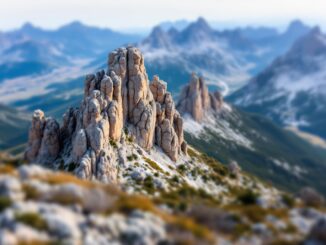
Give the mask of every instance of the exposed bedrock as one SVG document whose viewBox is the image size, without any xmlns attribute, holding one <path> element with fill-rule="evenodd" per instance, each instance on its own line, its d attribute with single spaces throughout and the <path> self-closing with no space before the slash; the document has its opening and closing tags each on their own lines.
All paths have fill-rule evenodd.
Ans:
<svg viewBox="0 0 326 245">
<path fill-rule="evenodd" d="M 111 145 L 109 141 L 120 141 L 125 128 L 138 145 L 146 150 L 150 150 L 155 142 L 172 160 L 176 161 L 181 153 L 186 151 L 187 146 L 183 136 L 183 121 L 175 106 L 172 96 L 167 90 L 167 84 L 155 76 L 150 85 L 144 64 L 144 57 L 137 48 L 130 47 L 126 48 L 120 48 L 109 54 L 107 72 L 101 71 L 86 76 L 84 84 L 84 96 L 79 108 L 69 108 L 63 118 L 63 124 L 60 129 L 59 125 L 53 118 L 46 118 L 41 110 L 34 111 L 32 125 L 30 129 L 28 146 L 25 155 L 28 161 L 43 164 L 50 164 L 54 162 L 63 162 L 75 165 L 75 173 L 82 178 L 91 179 L 98 179 L 105 182 L 116 182 L 117 172 L 116 164 L 117 160 L 117 154 Z"/>
</svg>

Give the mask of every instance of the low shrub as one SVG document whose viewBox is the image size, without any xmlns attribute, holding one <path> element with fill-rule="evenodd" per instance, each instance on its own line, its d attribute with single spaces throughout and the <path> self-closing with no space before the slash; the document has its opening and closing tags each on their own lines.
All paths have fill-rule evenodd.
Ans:
<svg viewBox="0 0 326 245">
<path fill-rule="evenodd" d="M 32 212 L 26 212 L 24 213 L 17 213 L 15 216 L 16 221 L 24 224 L 34 228 L 38 230 L 44 231 L 48 230 L 48 226 L 46 222 L 39 214 Z"/>
<path fill-rule="evenodd" d="M 153 169 L 163 173 L 164 172 L 160 166 L 154 161 L 148 158 L 144 157 L 145 162 L 149 164 Z"/>
<path fill-rule="evenodd" d="M 4 210 L 12 205 L 12 201 L 8 198 L 6 197 L 0 196 L 0 212 L 4 211 Z"/>
<path fill-rule="evenodd" d="M 259 195 L 251 190 L 244 190 L 243 192 L 238 195 L 237 200 L 243 204 L 245 205 L 249 205 L 256 204 L 257 200 L 257 199 L 259 196 Z"/>
</svg>

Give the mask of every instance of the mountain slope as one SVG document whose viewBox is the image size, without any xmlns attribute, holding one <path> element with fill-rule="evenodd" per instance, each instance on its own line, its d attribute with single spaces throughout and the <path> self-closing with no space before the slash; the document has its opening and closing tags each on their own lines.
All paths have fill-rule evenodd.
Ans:
<svg viewBox="0 0 326 245">
<path fill-rule="evenodd" d="M 18 111 L 12 108 L 0 104 L 0 150 L 8 149 L 9 147 L 13 147 L 21 144 L 26 142 L 27 138 L 28 131 L 28 127 L 30 123 L 30 117 L 26 114 Z"/>
<path fill-rule="evenodd" d="M 186 96 L 182 95 L 177 108 L 184 115 L 185 121 L 185 139 L 192 145 L 211 156 L 226 164 L 236 160 L 245 170 L 263 178 L 282 188 L 293 191 L 297 191 L 304 186 L 312 186 L 325 194 L 326 183 L 323 179 L 323 174 L 326 169 L 326 150 L 312 145 L 297 136 L 293 133 L 281 128 L 267 119 L 258 115 L 244 112 L 223 102 L 223 100 L 219 99 L 216 107 L 212 94 L 208 97 L 203 80 L 197 80 L 192 78 Z"/>
<path fill-rule="evenodd" d="M 326 130 L 324 126 L 326 123 L 326 72 L 326 36 L 322 34 L 319 28 L 315 28 L 310 33 L 298 40 L 286 54 L 277 59 L 264 71 L 251 80 L 248 85 L 231 95 L 228 99 L 246 110 L 259 113 L 268 116 L 276 122 L 282 125 L 288 125 L 297 127 L 303 130 L 320 136 L 325 139 L 326 137 Z"/>
<path fill-rule="evenodd" d="M 120 185 L 114 185 L 79 179 L 67 173 L 47 169 L 34 165 L 23 165 L 16 168 L 3 162 L 2 155 L 0 162 L 0 186 L 2 187 L 0 213 L 0 219 L 7 222 L 1 222 L 0 227 L 1 241 L 5 244 L 13 242 L 39 244 L 58 243 L 81 244 L 87 243 L 122 244 L 240 244 L 263 243 L 267 241 L 272 244 L 280 244 L 291 241 L 294 245 L 303 242 L 312 229 L 320 228 L 318 224 L 324 215 L 323 206 L 311 207 L 241 171 L 234 174 L 215 160 L 203 156 L 191 148 L 185 165 L 165 162 L 163 158 L 156 158 L 163 155 L 158 151 L 154 162 L 155 153 L 140 155 L 135 149 L 133 158 L 120 167 Z M 310 235 L 308 240 L 321 239 L 318 235 Z M 134 174 L 142 168 L 142 175 Z M 168 167 L 168 171 L 163 170 Z"/>
</svg>

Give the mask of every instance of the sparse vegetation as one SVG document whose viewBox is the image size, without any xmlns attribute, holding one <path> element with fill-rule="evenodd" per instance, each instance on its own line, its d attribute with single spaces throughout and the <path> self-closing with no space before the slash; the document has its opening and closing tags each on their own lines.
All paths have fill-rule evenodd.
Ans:
<svg viewBox="0 0 326 245">
<path fill-rule="evenodd" d="M 295 203 L 295 201 L 294 197 L 293 197 L 290 195 L 285 193 L 285 194 L 282 195 L 282 199 L 283 203 L 289 207 L 290 208 L 294 207 Z"/>
<path fill-rule="evenodd" d="M 61 173 L 50 174 L 39 176 L 37 176 L 33 177 L 51 185 L 57 185 L 70 183 L 74 184 L 79 185 L 86 188 L 91 188 L 95 186 L 96 184 L 93 182 L 85 180 L 80 179 L 70 174 L 61 172 Z"/>
<path fill-rule="evenodd" d="M 184 174 L 185 173 L 187 168 L 186 167 L 184 164 L 180 164 L 177 168 L 178 172 L 182 174 Z"/>
<path fill-rule="evenodd" d="M 12 166 L 8 164 L 0 164 L 0 174 L 5 174 L 14 175 L 15 173 L 15 168 Z"/>
<path fill-rule="evenodd" d="M 114 140 L 110 139 L 109 142 L 111 146 L 115 149 L 119 148 L 118 147 L 117 144 Z"/>
<path fill-rule="evenodd" d="M 3 196 L 0 196 L 0 212 L 4 211 L 4 210 L 12 205 L 12 201 L 8 198 Z"/>
<path fill-rule="evenodd" d="M 145 162 L 149 164 L 153 169 L 163 173 L 164 172 L 160 166 L 154 161 L 148 158 L 144 157 Z"/>
<path fill-rule="evenodd" d="M 153 194 L 155 190 L 154 191 L 154 187 L 153 178 L 151 176 L 147 176 L 144 180 L 144 184 L 143 182 L 145 190 L 150 194 Z"/>
<path fill-rule="evenodd" d="M 128 162 L 129 161 L 133 161 L 138 159 L 138 156 L 137 155 L 133 153 L 134 154 L 132 154 L 128 156 L 127 157 Z"/>
<path fill-rule="evenodd" d="M 239 202 L 245 205 L 249 205 L 256 204 L 257 200 L 257 199 L 259 196 L 259 195 L 251 190 L 246 190 L 248 189 L 244 190 L 238 194 L 237 199 Z"/>
<path fill-rule="evenodd" d="M 30 185 L 25 183 L 25 184 L 22 185 L 22 188 L 25 194 L 25 198 L 28 200 L 30 199 L 34 200 L 39 198 L 40 193 L 38 192 L 36 188 Z"/>
<path fill-rule="evenodd" d="M 15 216 L 16 221 L 19 222 L 24 223 L 24 224 L 32 227 L 38 230 L 43 230 L 43 231 L 48 229 L 48 226 L 46 222 L 39 214 L 32 212 L 27 212 L 23 213 L 17 213 Z"/>
</svg>

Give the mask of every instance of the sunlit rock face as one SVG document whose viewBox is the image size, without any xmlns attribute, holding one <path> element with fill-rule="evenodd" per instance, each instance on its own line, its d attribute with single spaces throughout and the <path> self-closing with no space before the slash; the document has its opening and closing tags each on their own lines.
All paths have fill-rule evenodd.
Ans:
<svg viewBox="0 0 326 245">
<path fill-rule="evenodd" d="M 189 84 L 183 88 L 182 93 L 181 91 L 180 99 L 177 105 L 177 109 L 183 114 L 189 114 L 194 120 L 198 122 L 202 122 L 205 117 L 206 112 L 214 111 L 218 111 L 222 108 L 223 102 L 223 98 L 221 94 L 217 91 L 210 93 L 207 86 L 202 78 L 193 73 L 190 80 Z"/>
<path fill-rule="evenodd" d="M 96 179 L 106 182 L 116 182 L 117 171 L 116 164 L 118 156 L 115 149 L 111 146 L 110 141 L 125 143 L 125 131 L 139 146 L 148 151 L 156 144 L 174 161 L 178 160 L 179 155 L 186 152 L 187 146 L 183 136 L 183 121 L 175 106 L 172 96 L 167 90 L 167 85 L 155 75 L 150 85 L 147 75 L 142 54 L 136 47 L 118 48 L 108 55 L 108 71 L 101 71 L 86 76 L 84 87 L 84 96 L 79 108 L 69 108 L 63 117 L 63 123 L 61 127 L 55 119 L 45 117 L 44 113 L 40 110 L 35 111 L 33 116 L 32 125 L 30 129 L 28 146 L 25 153 L 25 157 L 28 161 L 52 166 L 53 162 L 73 163 L 76 168 L 75 172 L 79 177 L 87 179 Z"/>
</svg>

